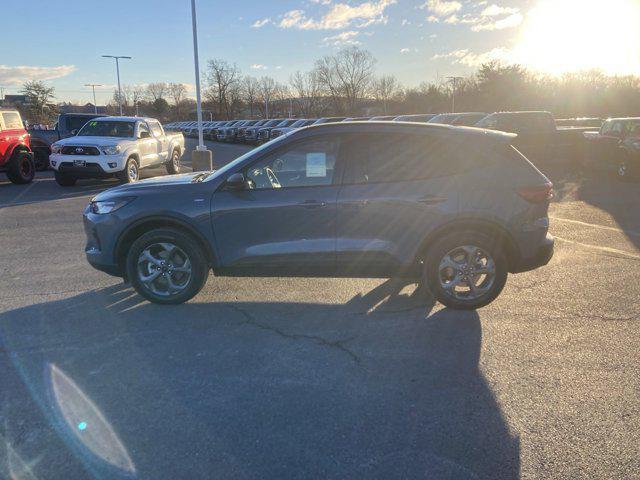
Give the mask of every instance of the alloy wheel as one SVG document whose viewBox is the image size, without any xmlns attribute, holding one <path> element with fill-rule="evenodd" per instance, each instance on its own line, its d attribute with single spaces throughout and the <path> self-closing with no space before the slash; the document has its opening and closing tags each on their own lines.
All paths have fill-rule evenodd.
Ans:
<svg viewBox="0 0 640 480">
<path fill-rule="evenodd" d="M 192 267 L 190 258 L 181 248 L 170 242 L 164 242 L 153 244 L 144 249 L 138 257 L 137 268 L 138 277 L 143 286 L 155 295 L 167 297 L 173 296 L 185 290 L 188 286 L 192 276 Z"/>
<path fill-rule="evenodd" d="M 438 269 L 438 276 L 442 289 L 457 300 L 476 300 L 488 292 L 493 286 L 496 276 L 496 265 L 492 256 L 482 248 L 472 245 L 464 245 L 451 250 L 441 259 Z"/>
</svg>

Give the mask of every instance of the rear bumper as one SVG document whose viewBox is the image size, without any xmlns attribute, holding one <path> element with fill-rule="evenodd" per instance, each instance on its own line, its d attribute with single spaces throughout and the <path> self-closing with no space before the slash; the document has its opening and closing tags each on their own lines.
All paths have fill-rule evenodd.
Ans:
<svg viewBox="0 0 640 480">
<path fill-rule="evenodd" d="M 522 258 L 517 261 L 516 264 L 511 266 L 510 273 L 520 273 L 533 270 L 548 264 L 553 256 L 554 252 L 554 247 L 555 239 L 548 233 L 542 243 L 537 250 L 534 256 L 526 258 Z"/>
</svg>

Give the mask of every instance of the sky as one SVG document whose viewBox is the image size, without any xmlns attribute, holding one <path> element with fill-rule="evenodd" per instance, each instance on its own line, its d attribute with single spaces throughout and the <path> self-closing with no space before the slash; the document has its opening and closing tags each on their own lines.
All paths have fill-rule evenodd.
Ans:
<svg viewBox="0 0 640 480">
<path fill-rule="evenodd" d="M 448 76 L 472 74 L 482 62 L 495 59 L 508 63 L 520 63 L 532 69 L 551 74 L 598 68 L 609 74 L 640 74 L 640 0 L 228 0 L 197 0 L 200 56 L 201 66 L 210 58 L 221 58 L 238 65 L 243 74 L 268 75 L 285 83 L 296 70 L 310 70 L 316 59 L 352 44 L 367 49 L 376 57 L 378 74 L 394 74 L 405 86 L 414 86 L 424 81 L 437 82 Z M 0 85 L 6 94 L 18 93 L 25 80 L 42 80 L 55 87 L 57 101 L 87 102 L 92 100 L 91 89 L 83 84 L 96 83 L 105 85 L 96 90 L 99 104 L 103 104 L 112 96 L 116 81 L 114 61 L 100 55 L 128 55 L 134 58 L 120 61 L 122 84 L 142 85 L 154 82 L 178 82 L 187 84 L 193 95 L 194 72 L 190 0 L 66 0 L 59 2 L 36 0 L 2 0 L 1 13 L 5 19 L 20 19 L 3 23 L 0 45 Z"/>
</svg>

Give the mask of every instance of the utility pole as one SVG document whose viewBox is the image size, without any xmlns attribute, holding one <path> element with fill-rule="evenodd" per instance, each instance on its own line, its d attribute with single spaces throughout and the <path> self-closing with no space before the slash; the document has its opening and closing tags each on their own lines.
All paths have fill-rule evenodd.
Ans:
<svg viewBox="0 0 640 480">
<path fill-rule="evenodd" d="M 0 101 L 4 101 L 4 87 L 0 87 Z"/>
<path fill-rule="evenodd" d="M 457 86 L 457 82 L 460 80 L 463 80 L 463 77 L 455 76 L 450 76 L 446 78 L 452 83 L 452 113 L 455 113 L 455 98 Z"/>
<path fill-rule="evenodd" d="M 192 26 L 195 75 L 196 91 L 196 103 L 198 127 L 198 145 L 192 153 L 192 167 L 194 171 L 209 170 L 213 170 L 212 157 L 212 152 L 207 149 L 204 143 L 202 119 L 201 89 L 200 80 L 198 45 L 196 7 L 195 0 L 191 0 Z"/>
<path fill-rule="evenodd" d="M 96 114 L 98 114 L 97 105 L 96 100 L 95 87 L 99 87 L 104 86 L 101 84 L 86 84 L 83 86 L 92 87 L 93 92 L 94 112 Z"/>
<path fill-rule="evenodd" d="M 118 92 L 119 111 L 121 116 L 123 115 L 122 100 L 122 95 L 120 79 L 119 68 L 119 59 L 130 59 L 133 57 L 127 56 L 120 56 L 106 55 L 102 55 L 102 57 L 107 58 L 111 58 L 115 59 L 117 76 Z"/>
</svg>

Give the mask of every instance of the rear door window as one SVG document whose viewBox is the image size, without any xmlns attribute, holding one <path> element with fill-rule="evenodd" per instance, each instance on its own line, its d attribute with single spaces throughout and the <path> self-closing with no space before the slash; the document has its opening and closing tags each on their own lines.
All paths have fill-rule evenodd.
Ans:
<svg viewBox="0 0 640 480">
<path fill-rule="evenodd" d="M 155 121 L 150 121 L 152 122 L 148 122 L 149 128 L 150 126 L 151 131 L 155 137 L 161 137 L 163 133 L 160 125 L 159 122 Z"/>
<path fill-rule="evenodd" d="M 345 165 L 345 173 L 343 183 L 350 184 L 401 182 L 439 177 L 453 174 L 459 171 L 461 167 L 460 156 L 449 144 L 442 139 L 422 134 L 383 134 L 378 135 L 372 134 L 361 134 L 345 135 L 340 155 Z"/>
</svg>

